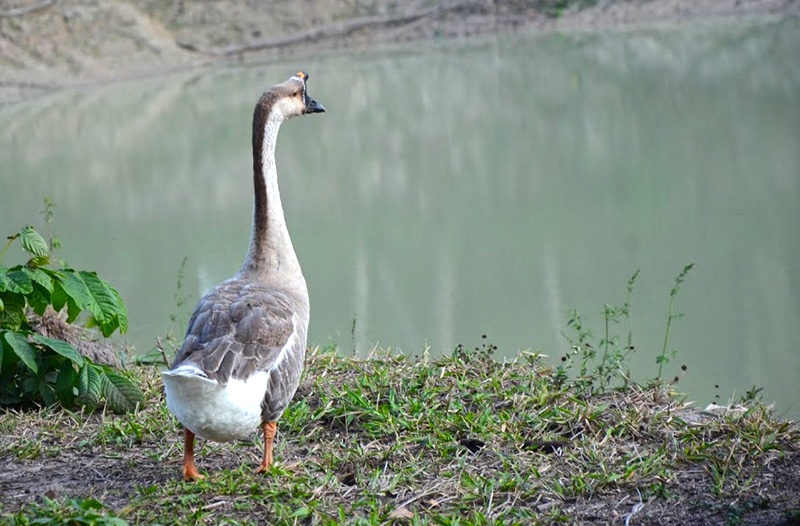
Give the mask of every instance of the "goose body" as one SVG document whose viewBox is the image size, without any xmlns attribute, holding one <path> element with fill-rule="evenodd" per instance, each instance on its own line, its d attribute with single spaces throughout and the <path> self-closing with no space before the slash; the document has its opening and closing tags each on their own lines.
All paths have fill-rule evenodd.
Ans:
<svg viewBox="0 0 800 526">
<path fill-rule="evenodd" d="M 263 461 L 256 471 L 267 471 L 272 463 L 272 445 L 278 421 L 291 400 L 298 386 L 304 363 L 309 312 L 309 302 L 306 284 L 287 229 L 280 199 L 274 155 L 280 124 L 295 116 L 326 111 L 321 105 L 309 97 L 306 91 L 307 73 L 299 72 L 288 80 L 267 90 L 256 104 L 253 122 L 254 193 L 255 199 L 250 246 L 242 268 L 235 276 L 217 285 L 199 301 L 189 322 L 184 342 L 169 370 L 163 373 L 168 408 L 184 426 L 184 451 L 183 474 L 187 481 L 203 478 L 197 471 L 194 461 L 194 435 L 210 440 L 223 442 L 249 437 L 260 425 L 264 432 L 265 442 Z"/>
<path fill-rule="evenodd" d="M 184 344 L 172 369 L 164 373 L 168 407 L 182 424 L 202 438 L 222 442 L 249 437 L 262 421 L 277 422 L 293 396 L 302 372 L 308 320 L 308 299 L 301 294 L 291 295 L 285 290 L 235 278 L 224 282 L 205 295 L 198 305 L 190 322 Z"/>
</svg>

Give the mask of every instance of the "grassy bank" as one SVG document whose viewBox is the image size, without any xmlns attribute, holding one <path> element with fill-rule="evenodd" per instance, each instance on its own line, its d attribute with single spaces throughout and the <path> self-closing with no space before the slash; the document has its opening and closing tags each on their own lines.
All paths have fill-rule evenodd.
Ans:
<svg viewBox="0 0 800 526">
<path fill-rule="evenodd" d="M 611 388 L 591 394 L 600 376 L 571 381 L 560 370 L 546 367 L 535 354 L 521 354 L 514 362 L 500 363 L 492 358 L 494 347 L 485 340 L 471 351 L 461 348 L 443 358 L 408 358 L 378 351 L 369 360 L 344 357 L 329 349 L 311 351 L 301 389 L 279 425 L 275 468 L 265 476 L 254 475 L 261 440 L 220 445 L 201 441 L 197 465 L 208 479 L 195 485 L 180 481 L 181 430 L 165 407 L 159 375 L 151 366 L 131 372 L 146 394 L 146 405 L 134 413 L 120 416 L 99 412 L 87 415 L 52 410 L 0 414 L 0 516 L 8 524 L 32 524 L 43 518 L 66 524 L 172 523 L 193 524 L 307 524 L 364 523 L 455 524 L 592 522 L 625 524 L 796 524 L 800 517 L 800 431 L 793 424 L 776 419 L 762 402 L 751 401 L 735 410 L 706 412 L 686 406 L 663 386 Z"/>
</svg>

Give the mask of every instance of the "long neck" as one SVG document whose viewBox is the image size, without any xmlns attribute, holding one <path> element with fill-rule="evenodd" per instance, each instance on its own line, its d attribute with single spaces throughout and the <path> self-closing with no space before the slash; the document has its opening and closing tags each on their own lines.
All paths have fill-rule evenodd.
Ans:
<svg viewBox="0 0 800 526">
<path fill-rule="evenodd" d="M 253 274 L 264 277 L 302 276 L 299 264 L 287 229 L 279 191 L 275 158 L 275 152 L 278 134 L 282 120 L 280 116 L 267 110 L 259 115 L 258 111 L 254 120 L 253 141 L 254 175 L 254 207 L 252 228 L 249 249 L 243 265 L 240 274 Z"/>
</svg>

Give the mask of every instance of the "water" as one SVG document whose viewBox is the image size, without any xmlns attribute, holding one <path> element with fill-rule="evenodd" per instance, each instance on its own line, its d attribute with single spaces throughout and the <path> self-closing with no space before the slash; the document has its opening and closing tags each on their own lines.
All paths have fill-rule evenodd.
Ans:
<svg viewBox="0 0 800 526">
<path fill-rule="evenodd" d="M 95 269 L 118 288 L 128 304 L 131 328 L 125 340 L 144 353 L 169 331 L 180 336 L 195 300 L 208 288 L 238 270 L 247 246 L 252 196 L 250 138 L 251 109 L 262 89 L 303 67 L 311 73 L 310 93 L 328 108 L 328 113 L 291 121 L 281 130 L 278 161 L 284 207 L 312 298 L 311 344 L 337 343 L 346 351 L 367 352 L 376 344 L 413 353 L 450 351 L 456 344 L 479 345 L 483 333 L 508 357 L 528 348 L 548 354 L 554 362 L 569 349 L 562 336 L 569 309 L 579 309 L 600 338 L 604 303 L 622 304 L 628 276 L 642 269 L 633 294 L 633 320 L 610 328 L 623 336 L 632 328 L 636 350 L 632 360 L 635 379 L 652 378 L 663 342 L 669 292 L 675 276 L 689 261 L 696 264 L 675 302 L 684 317 L 674 322 L 670 344 L 678 353 L 664 371 L 669 378 L 688 365 L 680 386 L 701 404 L 741 395 L 755 384 L 789 416 L 800 417 L 800 323 L 800 22 L 796 19 L 699 24 L 688 28 L 539 36 L 502 36 L 482 40 L 422 44 L 368 53 L 331 55 L 276 64 L 226 68 L 57 94 L 0 108 L 0 230 L 5 236 L 29 222 L 44 230 L 40 211 L 43 194 L 57 202 L 55 230 L 64 245 L 58 256 L 77 268 Z M 190 295 L 189 303 L 178 307 L 175 295 Z M 184 258 L 183 290 L 175 291 Z"/>
</svg>

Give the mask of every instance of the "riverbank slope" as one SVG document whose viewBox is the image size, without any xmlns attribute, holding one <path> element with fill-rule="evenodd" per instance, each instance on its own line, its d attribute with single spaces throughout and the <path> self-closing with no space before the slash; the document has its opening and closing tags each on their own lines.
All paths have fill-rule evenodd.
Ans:
<svg viewBox="0 0 800 526">
<path fill-rule="evenodd" d="M 483 34 L 514 31 L 578 31 L 658 24 L 672 24 L 712 17 L 753 16 L 800 13 L 800 2 L 787 0 L 456 0 L 433 3 L 422 0 L 398 3 L 390 0 L 342 0 L 314 4 L 275 1 L 213 0 L 203 3 L 155 0 L 7 0 L 0 3 L 0 102 L 60 88 L 136 78 L 228 60 L 254 59 L 267 60 L 294 53 L 310 54 L 344 48 L 364 48 L 430 38 L 460 38 Z"/>
<path fill-rule="evenodd" d="M 197 449 L 198 467 L 208 478 L 194 485 L 181 480 L 182 432 L 166 407 L 159 373 L 150 366 L 129 371 L 146 394 L 145 404 L 132 414 L 115 415 L 103 410 L 90 415 L 49 409 L 36 412 L 0 412 L 0 523 L 21 525 L 50 520 L 63 524 L 450 524 L 725 524 L 792 525 L 800 521 L 800 429 L 776 417 L 769 407 L 753 397 L 734 407 L 695 408 L 672 395 L 670 385 L 640 386 L 630 383 L 623 373 L 591 368 L 573 381 L 565 373 L 580 364 L 569 359 L 556 369 L 545 366 L 535 353 L 522 353 L 516 360 L 501 362 L 494 357 L 495 347 L 485 340 L 471 351 L 461 345 L 449 356 L 415 359 L 377 350 L 367 359 L 343 356 L 334 349 L 311 349 L 300 389 L 280 422 L 276 445 L 276 466 L 265 476 L 252 473 L 260 458 L 261 437 L 222 445 L 200 440 Z"/>
</svg>

